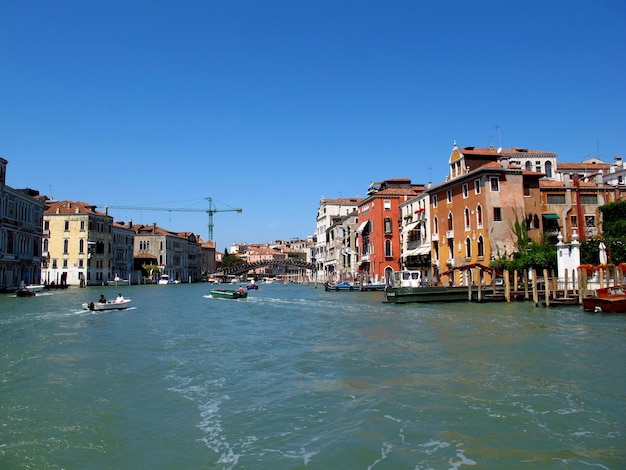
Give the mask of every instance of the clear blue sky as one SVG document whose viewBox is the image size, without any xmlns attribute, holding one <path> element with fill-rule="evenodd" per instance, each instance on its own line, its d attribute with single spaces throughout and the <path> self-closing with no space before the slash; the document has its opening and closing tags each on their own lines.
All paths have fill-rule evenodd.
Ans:
<svg viewBox="0 0 626 470">
<path fill-rule="evenodd" d="M 447 163 L 454 139 L 461 146 L 517 146 L 557 152 L 559 161 L 577 162 L 596 155 L 608 162 L 623 154 L 626 141 L 626 4 L 623 0 L 573 1 L 439 1 L 161 0 L 0 0 L 0 155 L 9 161 L 7 183 L 14 188 L 30 187 L 57 199 L 80 200 L 95 204 L 207 209 L 206 197 L 212 197 L 218 209 L 243 207 L 243 214 L 228 212 L 214 214 L 214 237 L 220 252 L 234 242 L 263 242 L 313 235 L 319 198 L 364 196 L 371 181 L 407 176 L 417 183 L 441 182 L 447 173 Z M 119 220 L 153 223 L 174 231 L 193 231 L 207 238 L 208 216 L 201 212 L 110 211 Z"/>
</svg>

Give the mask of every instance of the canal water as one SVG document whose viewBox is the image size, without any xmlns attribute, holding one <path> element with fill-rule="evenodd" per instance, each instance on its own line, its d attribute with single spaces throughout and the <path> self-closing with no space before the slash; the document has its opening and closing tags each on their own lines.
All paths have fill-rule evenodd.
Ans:
<svg viewBox="0 0 626 470">
<path fill-rule="evenodd" d="M 383 303 L 382 293 L 330 292 L 315 286 L 263 284 L 245 300 L 212 299 L 209 284 L 105 287 L 46 292 L 29 298 L 0 295 L 0 469 L 454 469 L 465 468 L 626 469 L 626 316 L 586 315 L 579 307 L 544 308 L 528 303 L 393 305 Z M 134 301 L 130 310 L 98 313 L 81 310 L 81 303 L 98 299 L 101 292 L 112 299 L 119 291 Z"/>
</svg>

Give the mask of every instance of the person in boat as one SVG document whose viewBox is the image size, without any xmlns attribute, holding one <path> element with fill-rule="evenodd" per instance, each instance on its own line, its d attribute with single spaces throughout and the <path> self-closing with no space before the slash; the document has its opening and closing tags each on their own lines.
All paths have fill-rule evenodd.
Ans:
<svg viewBox="0 0 626 470">
<path fill-rule="evenodd" d="M 244 290 L 242 286 L 240 285 L 238 289 L 238 292 L 241 294 L 243 294 Z"/>
<path fill-rule="evenodd" d="M 107 301 L 104 295 L 102 293 L 99 300 L 99 303 L 106 303 Z"/>
<path fill-rule="evenodd" d="M 124 300 L 124 298 L 121 293 L 119 293 L 116 299 L 117 304 L 118 303 L 122 303 Z"/>
</svg>

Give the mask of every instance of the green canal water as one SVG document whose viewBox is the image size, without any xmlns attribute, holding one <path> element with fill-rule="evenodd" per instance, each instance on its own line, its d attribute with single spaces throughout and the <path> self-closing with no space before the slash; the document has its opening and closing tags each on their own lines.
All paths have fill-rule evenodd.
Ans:
<svg viewBox="0 0 626 470">
<path fill-rule="evenodd" d="M 626 316 L 587 315 L 578 307 L 544 308 L 525 303 L 394 305 L 383 303 L 382 293 L 328 292 L 313 286 L 264 284 L 244 300 L 212 299 L 207 284 L 89 288 L 47 292 L 28 298 L 0 295 L 0 469 L 458 469 L 462 468 L 595 469 L 626 469 Z M 81 310 L 80 303 L 97 299 L 101 292 L 112 298 L 119 292 L 134 300 L 130 310 L 98 313 Z"/>
</svg>

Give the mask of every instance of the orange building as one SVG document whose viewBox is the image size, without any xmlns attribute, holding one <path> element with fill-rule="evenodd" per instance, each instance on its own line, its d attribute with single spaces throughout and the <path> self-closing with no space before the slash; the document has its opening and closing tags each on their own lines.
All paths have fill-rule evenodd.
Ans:
<svg viewBox="0 0 626 470">
<path fill-rule="evenodd" d="M 463 268 L 478 264 L 489 266 L 491 260 L 500 256 L 508 256 L 515 251 L 516 238 L 512 228 L 516 220 L 527 224 L 530 236 L 535 239 L 541 238 L 541 226 L 526 223 L 527 214 L 541 214 L 539 179 L 545 175 L 539 172 L 524 170 L 516 163 L 512 164 L 509 157 L 516 149 L 509 149 L 505 152 L 489 148 L 482 149 L 470 148 L 459 149 L 454 147 L 450 159 L 450 175 L 445 182 L 428 189 L 430 197 L 430 230 L 432 242 L 431 254 L 435 279 L 444 272 L 442 281 L 464 286 L 468 282 L 478 283 L 470 269 L 464 272 Z M 482 271 L 480 282 L 490 283 L 492 278 Z"/>
<path fill-rule="evenodd" d="M 551 240 L 556 243 L 559 232 L 563 235 L 565 241 L 571 241 L 575 231 L 580 241 L 598 237 L 602 232 L 602 223 L 600 206 L 618 200 L 619 191 L 616 187 L 603 183 L 601 174 L 587 181 L 581 181 L 575 174 L 573 180 L 566 176 L 560 181 L 541 181 L 541 215 L 543 231 L 549 235 Z"/>
<path fill-rule="evenodd" d="M 369 282 L 383 282 L 390 277 L 391 272 L 400 269 L 401 250 L 400 233 L 400 212 L 399 205 L 403 202 L 420 194 L 425 190 L 425 186 L 421 184 L 412 184 L 410 178 L 397 178 L 371 184 L 368 190 L 367 197 L 359 202 L 358 208 L 359 226 L 357 230 L 359 247 L 359 276 L 362 281 Z"/>
</svg>

